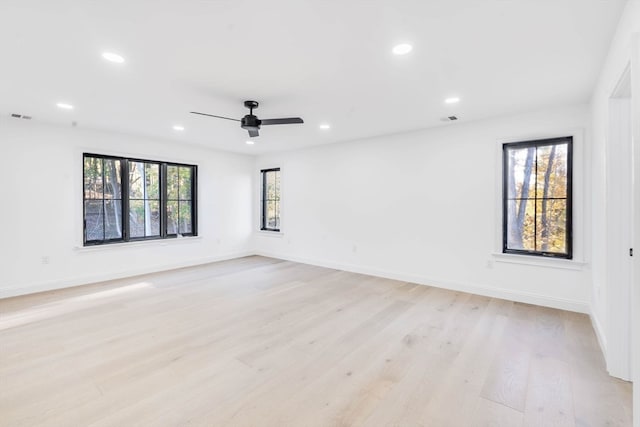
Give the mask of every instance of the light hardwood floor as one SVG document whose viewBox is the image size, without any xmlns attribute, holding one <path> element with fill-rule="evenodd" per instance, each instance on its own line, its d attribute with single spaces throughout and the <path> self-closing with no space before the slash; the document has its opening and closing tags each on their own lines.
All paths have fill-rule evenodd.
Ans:
<svg viewBox="0 0 640 427">
<path fill-rule="evenodd" d="M 631 385 L 608 376 L 588 317 L 584 315 L 267 258 L 251 257 L 197 267 L 0 301 L 0 426 L 105 426 L 357 426 L 631 426 Z"/>
</svg>

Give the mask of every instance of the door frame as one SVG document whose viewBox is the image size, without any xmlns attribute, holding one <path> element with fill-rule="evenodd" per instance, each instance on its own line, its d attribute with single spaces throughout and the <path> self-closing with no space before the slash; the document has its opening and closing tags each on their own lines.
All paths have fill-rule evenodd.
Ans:
<svg viewBox="0 0 640 427">
<path fill-rule="evenodd" d="M 640 427 L 640 33 L 636 33 L 631 36 L 631 93 L 632 103 L 631 107 L 632 119 L 632 144 L 633 148 L 632 165 L 633 180 L 632 184 L 633 204 L 633 247 L 635 252 L 631 262 L 632 266 L 631 313 L 630 323 L 632 344 L 631 351 L 632 357 L 631 376 L 633 383 L 633 427 Z"/>
<path fill-rule="evenodd" d="M 607 317 L 606 325 L 607 331 L 607 369 L 611 375 L 627 380 L 631 380 L 632 325 L 632 258 L 629 251 L 633 244 L 634 201 L 633 182 L 633 141 L 631 71 L 631 64 L 628 63 L 609 97 L 608 104 L 608 142 L 606 146 L 606 221 L 607 241 L 606 245 Z"/>
</svg>

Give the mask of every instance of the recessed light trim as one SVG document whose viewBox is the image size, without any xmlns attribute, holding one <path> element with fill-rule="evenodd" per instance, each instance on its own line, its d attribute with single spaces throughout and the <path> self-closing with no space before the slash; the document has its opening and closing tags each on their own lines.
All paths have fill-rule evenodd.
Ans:
<svg viewBox="0 0 640 427">
<path fill-rule="evenodd" d="M 331 125 L 327 123 L 323 123 L 319 125 L 319 128 L 322 130 L 329 130 L 331 127 Z"/>
<path fill-rule="evenodd" d="M 105 60 L 116 63 L 124 63 L 125 61 L 124 57 L 118 54 L 111 52 L 105 52 L 101 55 Z"/>
<path fill-rule="evenodd" d="M 174 125 L 173 128 L 173 130 L 178 131 L 183 131 L 186 129 L 183 126 L 179 125 Z"/>
<path fill-rule="evenodd" d="M 254 145 L 255 143 L 255 142 L 251 140 L 247 140 L 246 143 L 248 145 Z"/>
<path fill-rule="evenodd" d="M 393 54 L 398 55 L 405 55 L 411 52 L 413 48 L 413 46 L 407 43 L 403 43 L 395 46 L 392 50 Z"/>
<path fill-rule="evenodd" d="M 459 102 L 460 100 L 460 98 L 458 97 L 448 97 L 450 98 L 446 98 L 444 102 L 447 104 L 454 104 Z"/>
<path fill-rule="evenodd" d="M 61 109 L 72 110 L 74 109 L 74 106 L 70 104 L 62 102 L 58 102 L 56 105 L 57 107 Z"/>
</svg>

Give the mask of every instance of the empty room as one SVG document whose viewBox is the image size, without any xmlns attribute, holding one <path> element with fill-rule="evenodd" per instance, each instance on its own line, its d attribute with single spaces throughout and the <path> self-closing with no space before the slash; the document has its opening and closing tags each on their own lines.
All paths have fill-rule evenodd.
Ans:
<svg viewBox="0 0 640 427">
<path fill-rule="evenodd" d="M 444 427 L 505 426 L 640 427 L 640 59 L 640 0 L 193 0 L 173 1 L 1 0 L 0 5 L 0 180 L 0 225 L 0 426 L 417 426 Z"/>
</svg>

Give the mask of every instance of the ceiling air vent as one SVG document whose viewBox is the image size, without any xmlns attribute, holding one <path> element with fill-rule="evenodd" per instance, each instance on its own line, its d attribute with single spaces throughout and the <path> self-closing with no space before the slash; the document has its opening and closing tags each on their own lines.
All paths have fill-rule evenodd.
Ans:
<svg viewBox="0 0 640 427">
<path fill-rule="evenodd" d="M 31 120 L 32 118 L 32 116 L 25 115 L 13 113 L 11 115 L 12 118 L 20 119 Z"/>
<path fill-rule="evenodd" d="M 456 116 L 449 116 L 441 118 L 441 121 L 446 122 L 454 121 L 458 120 L 458 117 Z"/>
</svg>

